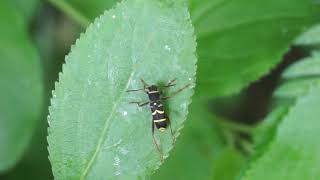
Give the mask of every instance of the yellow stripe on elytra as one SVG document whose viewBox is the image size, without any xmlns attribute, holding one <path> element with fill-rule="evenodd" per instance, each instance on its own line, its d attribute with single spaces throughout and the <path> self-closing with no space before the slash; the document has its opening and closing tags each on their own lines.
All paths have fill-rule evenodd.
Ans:
<svg viewBox="0 0 320 180">
<path fill-rule="evenodd" d="M 151 94 L 155 93 L 159 93 L 159 91 L 150 91 L 147 93 Z"/>
<path fill-rule="evenodd" d="M 152 111 L 152 115 L 156 115 L 157 113 L 162 114 L 164 114 L 164 111 L 156 110 L 153 112 Z"/>
<path fill-rule="evenodd" d="M 158 120 L 152 120 L 156 123 L 157 122 L 163 122 L 167 120 L 168 119 L 160 119 Z"/>
<path fill-rule="evenodd" d="M 159 129 L 160 132 L 163 132 L 167 129 L 162 127 L 160 128 Z"/>
</svg>

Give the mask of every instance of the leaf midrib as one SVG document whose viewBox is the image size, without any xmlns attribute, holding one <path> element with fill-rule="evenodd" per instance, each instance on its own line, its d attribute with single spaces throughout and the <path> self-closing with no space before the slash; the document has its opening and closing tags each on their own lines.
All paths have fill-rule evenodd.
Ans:
<svg viewBox="0 0 320 180">
<path fill-rule="evenodd" d="M 94 153 L 93 155 L 86 166 L 84 171 L 80 177 L 80 180 L 84 180 L 84 179 L 87 175 L 95 160 L 100 151 L 101 147 L 103 143 L 108 129 L 109 129 L 111 120 L 113 117 L 117 108 L 119 105 L 124 94 L 128 88 L 133 76 L 134 76 L 137 66 L 134 65 L 132 69 L 132 71 L 129 77 L 125 87 L 113 107 L 110 114 L 105 123 L 104 128 L 102 132 L 99 140 Z M 133 57 L 133 45 L 136 39 L 135 37 L 137 25 L 136 23 L 134 26 L 132 37 L 131 50 L 131 60 Z M 142 16 L 143 17 L 145 16 L 146 8 L 146 3 L 144 3 Z M 148 45 L 151 41 L 152 37 L 154 34 L 155 33 L 151 33 L 151 35 L 150 40 L 146 43 L 145 44 L 147 48 L 148 46 Z M 144 54 L 147 49 L 146 47 L 143 53 Z M 133 62 L 136 63 L 138 62 Z"/>
<path fill-rule="evenodd" d="M 93 155 L 87 165 L 85 169 L 80 178 L 80 180 L 84 180 L 96 158 L 100 151 L 102 145 L 104 141 L 106 133 L 110 126 L 111 119 L 113 118 L 116 111 L 120 103 L 124 93 L 127 91 L 125 90 L 129 88 L 128 87 L 135 72 L 135 69 L 133 69 L 129 77 L 125 87 L 120 95 L 118 99 L 114 105 L 111 111 L 111 113 L 107 119 L 105 123 L 104 128 L 102 132 L 97 145 L 95 149 L 96 149 Z"/>
</svg>

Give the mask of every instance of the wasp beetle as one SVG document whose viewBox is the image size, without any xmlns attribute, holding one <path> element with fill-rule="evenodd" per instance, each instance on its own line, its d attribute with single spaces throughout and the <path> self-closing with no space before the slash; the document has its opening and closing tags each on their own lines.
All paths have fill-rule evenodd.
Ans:
<svg viewBox="0 0 320 180">
<path fill-rule="evenodd" d="M 143 83 L 144 87 L 140 89 L 137 89 L 127 90 L 127 92 L 138 91 L 143 90 L 148 96 L 149 100 L 146 102 L 141 102 L 137 101 L 129 102 L 135 104 L 136 104 L 141 107 L 146 105 L 149 104 L 151 110 L 152 118 L 152 131 L 153 141 L 156 147 L 160 154 L 161 161 L 163 162 L 163 155 L 158 144 L 155 139 L 154 132 L 155 127 L 161 132 L 165 132 L 168 126 L 169 126 L 173 140 L 173 142 L 175 142 L 175 138 L 172 131 L 171 127 L 170 120 L 164 109 L 163 104 L 162 102 L 171 98 L 190 86 L 190 84 L 187 85 L 181 88 L 172 94 L 171 96 L 161 97 L 161 90 L 167 88 L 174 86 L 176 83 L 176 79 L 172 80 L 166 85 L 165 86 L 149 85 L 142 79 L 141 80 L 142 84 Z"/>
</svg>

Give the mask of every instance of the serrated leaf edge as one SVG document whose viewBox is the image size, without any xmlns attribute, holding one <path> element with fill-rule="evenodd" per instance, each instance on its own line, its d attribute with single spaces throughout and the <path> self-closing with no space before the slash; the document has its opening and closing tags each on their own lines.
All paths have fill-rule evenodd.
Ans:
<svg viewBox="0 0 320 180">
<path fill-rule="evenodd" d="M 66 62 L 62 66 L 62 70 L 63 71 L 59 72 L 58 79 L 55 83 L 54 90 L 52 90 L 52 96 L 50 100 L 49 113 L 47 117 L 48 124 L 48 128 L 47 133 L 48 131 L 47 140 L 48 144 L 47 149 L 50 153 L 49 148 L 50 146 L 49 141 L 49 137 L 51 128 L 50 126 L 51 118 L 50 114 L 52 113 L 52 101 L 55 96 L 54 91 L 59 87 L 59 83 L 63 78 L 62 74 L 68 68 L 67 61 L 68 58 L 75 48 L 79 42 L 81 38 L 83 38 L 87 32 L 91 30 L 97 22 L 101 21 L 101 17 L 108 15 L 113 10 L 117 8 L 123 4 L 127 0 L 123 0 L 119 2 L 109 10 L 104 11 L 104 13 L 95 19 L 94 22 L 91 22 L 85 32 L 81 33 L 79 37 L 71 47 L 70 51 L 65 57 Z M 192 47 L 194 57 L 198 60 L 196 50 L 197 45 L 194 27 L 193 27 L 189 9 L 185 2 L 181 3 L 184 4 L 187 16 L 187 21 L 190 29 L 191 29 L 193 36 L 194 47 Z M 83 180 L 86 176 L 99 151 L 97 148 L 85 169 L 84 173 L 82 173 L 80 179 Z M 192 98 L 194 94 L 194 90 L 196 82 L 197 60 L 194 65 L 195 67 L 195 71 L 192 77 L 194 81 L 192 87 L 191 85 L 192 90 L 191 97 L 186 103 L 188 108 L 192 102 Z M 177 132 L 175 138 L 177 139 L 180 135 L 180 131 L 183 129 L 185 121 L 187 120 L 187 116 L 189 113 L 189 107 L 185 115 L 185 116 L 181 118 L 183 123 L 177 128 Z M 107 123 L 108 125 L 109 120 L 113 115 L 114 108 L 116 108 L 119 103 L 118 100 L 113 107 L 111 113 L 107 119 L 103 130 L 102 135 L 106 132 L 108 128 Z M 129 79 L 126 85 L 126 90 L 130 83 L 132 77 L 135 71 L 133 71 L 130 75 Z M 170 146 L 168 150 L 168 155 L 164 157 L 164 159 L 168 158 L 170 153 L 174 146 Z M 156 168 L 153 169 L 151 174 L 161 167 L 162 163 L 161 165 L 160 161 Z M 100 138 L 97 147 L 101 147 L 104 138 Z M 51 158 L 49 152 L 48 158 L 51 163 Z M 125 91 L 119 96 L 121 97 Z"/>
</svg>

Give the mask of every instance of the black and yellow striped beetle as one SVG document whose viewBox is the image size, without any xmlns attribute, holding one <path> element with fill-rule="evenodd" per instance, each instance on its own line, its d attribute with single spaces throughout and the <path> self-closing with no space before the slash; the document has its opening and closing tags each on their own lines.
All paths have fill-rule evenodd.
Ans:
<svg viewBox="0 0 320 180">
<path fill-rule="evenodd" d="M 134 101 L 129 103 L 131 103 L 136 104 L 141 107 L 146 105 L 149 104 L 151 110 L 152 116 L 152 131 L 153 141 L 157 149 L 160 154 L 161 162 L 163 162 L 163 155 L 158 144 L 155 139 L 154 132 L 155 125 L 157 129 L 161 132 L 165 132 L 166 129 L 169 125 L 173 141 L 174 142 L 175 141 L 175 137 L 174 137 L 169 118 L 165 112 L 162 101 L 163 101 L 167 100 L 176 95 L 182 91 L 190 86 L 190 84 L 186 85 L 183 87 L 179 89 L 170 96 L 162 97 L 161 96 L 161 89 L 169 88 L 170 87 L 176 85 L 176 79 L 172 80 L 166 85 L 165 86 L 149 85 L 142 79 L 141 80 L 142 84 L 143 83 L 144 87 L 140 89 L 137 89 L 127 90 L 127 92 L 138 91 L 143 90 L 148 95 L 149 99 L 149 101 L 145 102 Z"/>
</svg>

